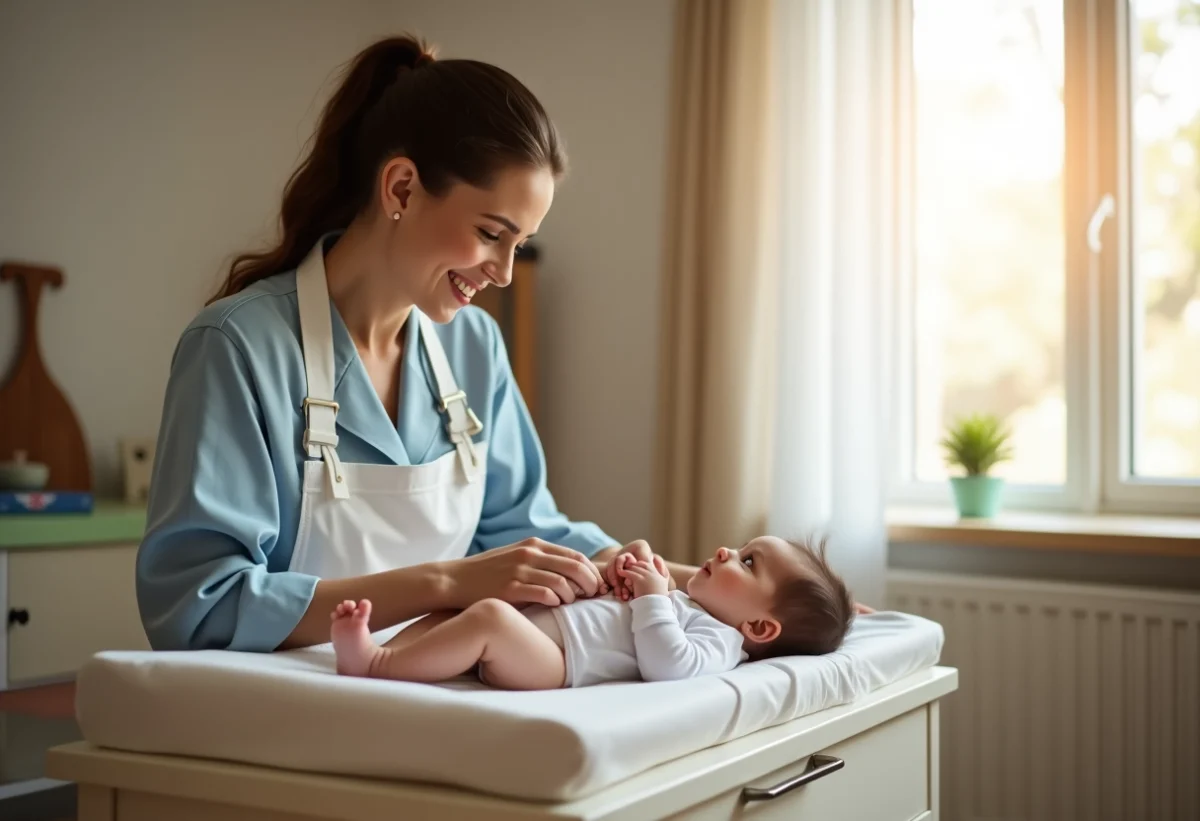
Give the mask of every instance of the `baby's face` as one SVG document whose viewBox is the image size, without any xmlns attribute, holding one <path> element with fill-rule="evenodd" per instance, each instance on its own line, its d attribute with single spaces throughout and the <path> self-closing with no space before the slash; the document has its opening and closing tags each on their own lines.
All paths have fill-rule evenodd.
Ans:
<svg viewBox="0 0 1200 821">
<path fill-rule="evenodd" d="M 687 584 L 687 594 L 719 620 L 746 633 L 748 624 L 753 631 L 755 622 L 775 621 L 771 613 L 777 586 L 807 572 L 801 554 L 784 540 L 769 535 L 752 540 L 736 551 L 721 546 Z"/>
</svg>

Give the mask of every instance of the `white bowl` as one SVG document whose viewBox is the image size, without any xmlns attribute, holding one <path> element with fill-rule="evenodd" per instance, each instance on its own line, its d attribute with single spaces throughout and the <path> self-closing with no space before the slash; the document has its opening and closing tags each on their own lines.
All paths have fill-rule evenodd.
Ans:
<svg viewBox="0 0 1200 821">
<path fill-rule="evenodd" d="M 0 490 L 15 491 L 34 491 L 44 488 L 49 478 L 49 467 L 42 463 L 23 461 L 0 462 Z"/>
</svg>

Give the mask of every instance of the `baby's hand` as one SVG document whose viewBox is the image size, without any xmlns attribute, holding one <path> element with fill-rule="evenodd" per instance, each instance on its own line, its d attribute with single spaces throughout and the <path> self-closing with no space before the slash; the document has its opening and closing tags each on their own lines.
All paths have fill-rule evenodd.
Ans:
<svg viewBox="0 0 1200 821">
<path fill-rule="evenodd" d="M 602 574 L 609 590 L 624 602 L 634 597 L 632 578 L 628 576 L 626 570 L 638 561 L 651 562 L 660 573 L 667 578 L 668 590 L 673 590 L 676 586 L 661 557 L 654 553 L 646 540 L 636 540 L 627 545 L 606 564 Z"/>
<path fill-rule="evenodd" d="M 608 562 L 603 575 L 610 589 L 623 601 L 628 601 L 633 595 L 631 581 L 626 574 L 626 568 L 636 561 L 650 561 L 654 555 L 648 543 L 644 540 L 636 540 L 624 546 L 622 550 Z"/>
<path fill-rule="evenodd" d="M 661 560 L 656 556 L 653 562 L 640 561 L 627 565 L 624 572 L 627 578 L 631 580 L 635 598 L 650 595 L 666 595 L 668 591 L 668 580 Z"/>
</svg>

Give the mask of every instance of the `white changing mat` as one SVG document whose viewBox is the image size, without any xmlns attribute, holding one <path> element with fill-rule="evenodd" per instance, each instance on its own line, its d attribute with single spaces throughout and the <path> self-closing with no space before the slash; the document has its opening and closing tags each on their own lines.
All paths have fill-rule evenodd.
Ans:
<svg viewBox="0 0 1200 821">
<path fill-rule="evenodd" d="M 789 657 L 746 664 L 728 673 L 677 682 L 612 684 L 559 691 L 502 692 L 462 679 L 443 685 L 425 685 L 337 676 L 330 644 L 267 655 L 224 651 L 99 653 L 85 664 L 78 675 L 76 711 L 84 738 L 95 745 L 130 751 L 188 755 L 310 771 L 443 783 L 527 800 L 577 799 L 663 762 L 771 726 L 850 701 L 938 662 L 945 636 L 939 624 L 913 615 L 887 612 L 858 617 L 841 650 L 822 657 Z"/>
</svg>

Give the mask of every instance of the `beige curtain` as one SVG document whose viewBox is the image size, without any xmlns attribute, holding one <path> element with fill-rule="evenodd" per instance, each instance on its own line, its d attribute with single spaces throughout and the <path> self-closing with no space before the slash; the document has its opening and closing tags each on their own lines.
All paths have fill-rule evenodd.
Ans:
<svg viewBox="0 0 1200 821">
<path fill-rule="evenodd" d="M 655 484 L 655 550 L 673 561 L 697 564 L 721 544 L 734 546 L 765 529 L 771 494 L 771 434 L 774 426 L 776 189 L 772 7 L 770 0 L 681 0 L 676 11 L 660 349 L 660 385 Z"/>
</svg>

